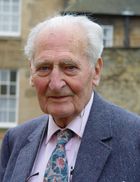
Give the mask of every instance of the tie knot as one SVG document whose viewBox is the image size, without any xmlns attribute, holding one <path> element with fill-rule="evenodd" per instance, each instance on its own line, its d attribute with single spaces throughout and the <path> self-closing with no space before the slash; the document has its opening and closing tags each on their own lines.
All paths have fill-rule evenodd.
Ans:
<svg viewBox="0 0 140 182">
<path fill-rule="evenodd" d="M 68 129 L 67 129 L 63 131 L 59 131 L 57 134 L 57 144 L 61 144 L 64 145 L 73 137 L 74 133 L 74 132 Z"/>
</svg>

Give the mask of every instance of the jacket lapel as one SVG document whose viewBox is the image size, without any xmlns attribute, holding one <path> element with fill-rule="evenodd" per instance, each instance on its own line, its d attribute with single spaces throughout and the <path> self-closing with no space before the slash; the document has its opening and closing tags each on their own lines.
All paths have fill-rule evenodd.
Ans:
<svg viewBox="0 0 140 182">
<path fill-rule="evenodd" d="M 17 158 L 16 164 L 14 169 L 12 177 L 10 182 L 17 182 L 21 181 L 25 182 L 27 178 L 30 174 L 33 166 L 36 155 L 39 148 L 43 139 L 45 131 L 46 131 L 46 121 L 42 122 L 36 130 L 28 137 L 28 141 L 26 145 L 22 148 Z"/>
<path fill-rule="evenodd" d="M 111 152 L 111 148 L 110 143 L 112 137 L 111 128 L 111 118 L 109 112 L 108 114 L 107 104 L 95 93 L 94 99 L 90 114 L 85 130 L 81 143 L 78 154 L 73 174 L 72 182 L 81 182 L 84 178 L 84 182 L 87 182 L 92 181 L 97 182 L 103 169 L 106 162 Z"/>
</svg>

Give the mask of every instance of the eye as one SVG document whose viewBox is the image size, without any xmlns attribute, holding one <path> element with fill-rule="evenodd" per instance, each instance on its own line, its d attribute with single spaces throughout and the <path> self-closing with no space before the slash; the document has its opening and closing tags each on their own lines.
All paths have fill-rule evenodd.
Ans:
<svg viewBox="0 0 140 182">
<path fill-rule="evenodd" d="M 36 70 L 37 75 L 40 76 L 46 76 L 50 73 L 51 67 L 47 65 L 43 65 L 45 66 L 39 66 Z"/>
<path fill-rule="evenodd" d="M 72 65 L 68 65 L 70 66 L 66 66 L 67 71 L 68 70 L 72 70 L 70 71 L 77 69 L 77 67 Z"/>
<path fill-rule="evenodd" d="M 69 75 L 73 75 L 72 76 L 76 74 L 78 70 L 78 67 L 74 65 L 66 65 L 64 69 L 65 69 L 65 73 Z"/>
<path fill-rule="evenodd" d="M 43 66 L 37 69 L 39 71 L 48 71 L 49 69 L 49 67 L 47 66 Z"/>
</svg>

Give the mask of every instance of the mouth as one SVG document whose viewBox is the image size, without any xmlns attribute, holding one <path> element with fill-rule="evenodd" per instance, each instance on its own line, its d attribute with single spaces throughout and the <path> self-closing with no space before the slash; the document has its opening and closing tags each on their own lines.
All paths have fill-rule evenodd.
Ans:
<svg viewBox="0 0 140 182">
<path fill-rule="evenodd" d="M 49 96 L 48 99 L 52 101 L 59 102 L 61 102 L 64 101 L 62 102 L 67 101 L 68 98 L 70 98 L 70 96 Z"/>
</svg>

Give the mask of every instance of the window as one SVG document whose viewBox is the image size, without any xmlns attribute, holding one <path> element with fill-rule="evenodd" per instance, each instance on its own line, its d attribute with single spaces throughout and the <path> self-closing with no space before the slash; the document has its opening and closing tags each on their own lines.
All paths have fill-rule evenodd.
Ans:
<svg viewBox="0 0 140 182">
<path fill-rule="evenodd" d="M 17 94 L 18 96 L 17 89 L 17 71 L 13 70 L 0 70 L 0 127 L 11 127 L 16 125 L 17 117 Z"/>
<path fill-rule="evenodd" d="M 19 36 L 20 34 L 20 21 L 21 5 L 21 0 L 0 0 L 0 36 Z"/>
<path fill-rule="evenodd" d="M 104 38 L 103 36 L 104 47 L 112 47 L 113 45 L 113 26 L 109 25 L 102 25 L 103 30 L 103 34 Z"/>
</svg>

